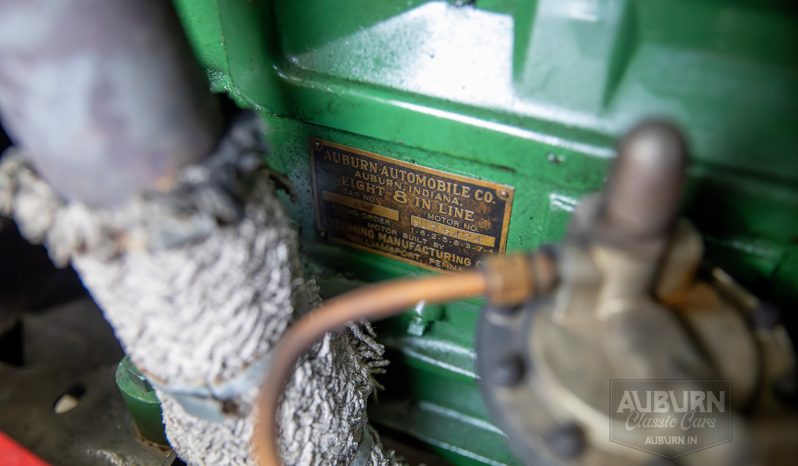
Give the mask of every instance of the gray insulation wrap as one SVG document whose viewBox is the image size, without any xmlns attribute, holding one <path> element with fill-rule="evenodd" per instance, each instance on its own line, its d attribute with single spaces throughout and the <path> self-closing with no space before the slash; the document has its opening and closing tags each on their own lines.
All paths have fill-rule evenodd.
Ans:
<svg viewBox="0 0 798 466">
<path fill-rule="evenodd" d="M 45 243 L 56 262 L 72 261 L 134 363 L 163 386 L 206 387 L 222 385 L 265 358 L 292 319 L 319 303 L 318 289 L 301 277 L 294 229 L 282 208 L 258 155 L 262 129 L 255 117 L 237 122 L 212 157 L 183 171 L 175 188 L 167 193 L 143 193 L 117 209 L 94 209 L 60 199 L 18 153 L 8 154 L 0 164 L 0 210 L 14 216 L 21 230 L 30 240 Z M 368 324 L 353 324 L 346 330 L 323 337 L 300 362 L 285 391 L 279 414 L 281 454 L 286 465 L 318 465 L 349 464 L 354 460 L 371 465 L 396 464 L 392 452 L 384 452 L 376 435 L 368 428 L 365 407 L 374 387 L 373 374 L 387 364 Z M 252 408 L 258 387 L 252 384 L 225 403 L 224 421 L 218 423 L 191 415 L 168 393 L 159 389 L 168 438 L 180 457 L 191 464 L 254 464 L 250 442 L 254 421 Z"/>
</svg>

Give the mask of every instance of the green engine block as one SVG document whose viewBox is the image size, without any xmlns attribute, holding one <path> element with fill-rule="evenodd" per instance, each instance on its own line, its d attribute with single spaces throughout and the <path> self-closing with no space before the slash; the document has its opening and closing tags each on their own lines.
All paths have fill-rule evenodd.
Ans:
<svg viewBox="0 0 798 466">
<path fill-rule="evenodd" d="M 175 0 L 185 28 L 215 90 L 228 93 L 239 105 L 259 111 L 267 125 L 271 167 L 289 179 L 292 193 L 285 201 L 300 228 L 302 249 L 310 274 L 318 278 L 325 297 L 367 282 L 431 272 L 416 266 L 331 241 L 317 229 L 311 168 L 310 140 L 317 138 L 427 168 L 515 188 L 506 250 L 529 250 L 561 238 L 578 198 L 603 186 L 616 138 L 642 118 L 663 117 L 675 122 L 688 134 L 694 161 L 683 211 L 696 225 L 705 239 L 708 257 L 761 296 L 791 310 L 798 287 L 798 16 L 792 2 L 731 0 L 483 0 L 464 2 L 406 0 Z M 389 350 L 391 364 L 369 415 L 374 423 L 409 435 L 430 445 L 455 464 L 516 464 L 500 431 L 489 422 L 476 384 L 474 336 L 480 302 L 460 302 L 441 307 L 423 307 L 378 325 L 379 337 Z"/>
</svg>

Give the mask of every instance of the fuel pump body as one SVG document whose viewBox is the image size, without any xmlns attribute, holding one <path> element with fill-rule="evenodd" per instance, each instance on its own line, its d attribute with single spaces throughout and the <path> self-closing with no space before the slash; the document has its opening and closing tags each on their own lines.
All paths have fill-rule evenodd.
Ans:
<svg viewBox="0 0 798 466">
<path fill-rule="evenodd" d="M 229 93 L 239 105 L 257 110 L 268 124 L 271 167 L 289 181 L 286 202 L 300 228 L 305 265 L 318 280 L 325 297 L 367 282 L 430 273 L 417 262 L 402 260 L 399 254 L 379 254 L 320 227 L 319 202 L 326 202 L 313 169 L 313 141 L 335 144 L 353 157 L 397 167 L 420 167 L 436 176 L 466 183 L 490 183 L 496 193 L 510 187 L 511 197 L 501 212 L 508 220 L 494 237 L 507 250 L 529 250 L 561 239 L 578 199 L 603 187 L 617 139 L 639 120 L 653 116 L 670 120 L 685 131 L 693 157 L 682 210 L 704 238 L 707 258 L 765 299 L 787 306 L 798 301 L 798 157 L 798 14 L 790 2 L 718 2 L 710 0 L 479 0 L 475 2 L 365 0 L 248 1 L 174 0 L 189 38 L 216 91 Z M 499 430 L 491 424 L 476 384 L 474 338 L 480 303 L 468 301 L 437 307 L 422 306 L 378 326 L 380 338 L 390 351 L 391 367 L 382 382 L 386 388 L 371 411 L 371 421 L 421 439 L 456 464 L 517 464 Z M 402 207 L 386 206 L 402 215 Z"/>
</svg>

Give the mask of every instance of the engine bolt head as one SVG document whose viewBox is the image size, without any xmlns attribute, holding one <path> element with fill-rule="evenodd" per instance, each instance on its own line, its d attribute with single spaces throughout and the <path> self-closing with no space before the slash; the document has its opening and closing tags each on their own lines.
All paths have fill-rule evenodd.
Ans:
<svg viewBox="0 0 798 466">
<path fill-rule="evenodd" d="M 584 430 L 577 424 L 571 423 L 557 427 L 545 436 L 545 441 L 548 448 L 557 456 L 564 459 L 573 459 L 582 453 L 586 446 L 586 440 Z"/>
<path fill-rule="evenodd" d="M 526 370 L 526 363 L 520 355 L 511 355 L 500 361 L 494 366 L 491 372 L 491 379 L 495 384 L 506 387 L 510 387 L 518 384 L 524 377 Z"/>
</svg>

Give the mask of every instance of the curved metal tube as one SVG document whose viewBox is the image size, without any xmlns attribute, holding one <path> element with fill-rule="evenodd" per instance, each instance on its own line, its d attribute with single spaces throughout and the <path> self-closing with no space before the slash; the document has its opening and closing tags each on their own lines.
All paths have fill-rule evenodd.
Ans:
<svg viewBox="0 0 798 466">
<path fill-rule="evenodd" d="M 209 154 L 217 141 L 221 129 L 219 112 L 192 54 L 170 2 L 158 0 L 116 1 L 90 0 L 43 1 L 39 0 L 0 0 L 0 112 L 3 122 L 15 143 L 25 149 L 44 178 L 66 198 L 101 206 L 115 205 L 143 189 L 167 189 L 180 168 Z"/>
</svg>

